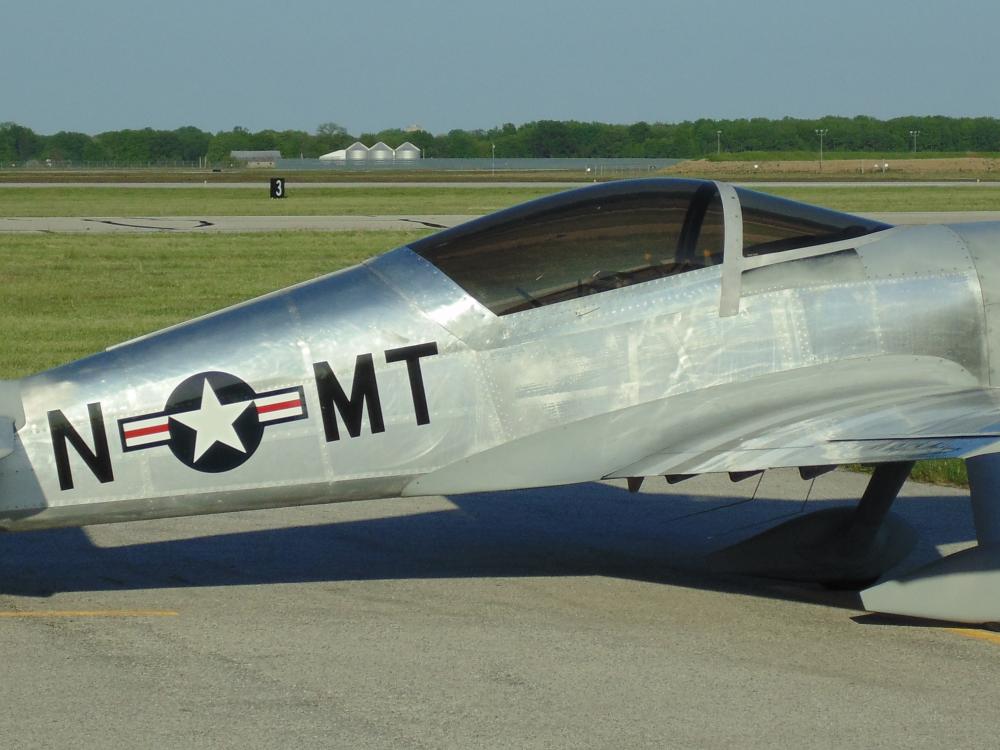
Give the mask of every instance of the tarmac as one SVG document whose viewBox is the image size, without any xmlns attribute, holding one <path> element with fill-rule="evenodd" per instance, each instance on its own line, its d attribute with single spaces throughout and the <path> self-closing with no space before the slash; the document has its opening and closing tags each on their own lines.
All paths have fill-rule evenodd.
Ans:
<svg viewBox="0 0 1000 750">
<path fill-rule="evenodd" d="M 806 483 L 793 471 L 779 470 L 736 484 L 721 476 L 699 477 L 673 487 L 649 479 L 638 495 L 613 482 L 479 495 L 362 502 L 17 534 L 0 538 L 0 639 L 4 644 L 0 732 L 18 747 L 255 748 L 298 747 L 350 748 L 995 747 L 1000 722 L 1000 634 L 868 615 L 858 609 L 856 594 L 713 573 L 704 555 L 790 515 L 859 498 L 868 478 L 841 470 Z M 902 570 L 969 545 L 974 535 L 965 491 L 908 483 L 895 507 L 923 536 Z"/>
<path fill-rule="evenodd" d="M 294 231 L 360 231 L 434 229 L 447 228 L 478 217 L 472 215 L 394 215 L 390 216 L 215 216 L 193 217 L 0 217 L 0 234 L 37 233 L 78 233 L 253 232 Z M 893 224 L 955 223 L 969 221 L 1000 221 L 1000 211 L 949 212 L 901 212 L 864 214 L 870 217 Z"/>
<path fill-rule="evenodd" d="M 0 234 L 31 233 L 164 233 L 191 232 L 210 233 L 219 232 L 332 231 L 390 231 L 422 229 L 439 229 L 452 226 L 477 217 L 449 215 L 422 215 L 418 216 L 227 216 L 179 217 L 0 217 Z"/>
<path fill-rule="evenodd" d="M 528 181 L 492 180 L 487 177 L 476 181 L 370 181 L 298 182 L 293 179 L 286 180 L 287 190 L 331 189 L 430 188 L 470 189 L 559 188 L 568 189 L 588 185 L 592 182 L 544 181 Z M 39 188 L 56 188 L 157 189 L 248 189 L 267 192 L 269 183 L 265 180 L 250 182 L 205 182 L 190 181 L 182 182 L 0 182 L 0 189 Z"/>
</svg>

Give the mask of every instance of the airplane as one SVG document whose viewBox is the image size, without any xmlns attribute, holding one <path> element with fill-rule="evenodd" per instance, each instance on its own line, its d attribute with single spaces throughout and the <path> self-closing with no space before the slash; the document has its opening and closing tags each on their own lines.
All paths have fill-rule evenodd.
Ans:
<svg viewBox="0 0 1000 750">
<path fill-rule="evenodd" d="M 895 226 L 718 182 L 654 178 L 597 184 L 534 200 L 425 237 L 357 265 L 112 347 L 102 353 L 0 386 L 0 530 L 15 531 L 315 503 L 505 490 L 623 478 L 634 492 L 648 476 L 675 482 L 703 473 L 728 472 L 734 481 L 776 467 L 796 467 L 808 479 L 844 464 L 871 464 L 875 469 L 859 505 L 803 515 L 718 553 L 717 560 L 753 574 L 863 588 L 861 602 L 870 611 L 972 623 L 1000 620 L 1000 224 Z M 869 585 L 906 556 L 914 537 L 888 510 L 917 459 L 965 459 L 978 544 L 905 576 Z"/>
</svg>

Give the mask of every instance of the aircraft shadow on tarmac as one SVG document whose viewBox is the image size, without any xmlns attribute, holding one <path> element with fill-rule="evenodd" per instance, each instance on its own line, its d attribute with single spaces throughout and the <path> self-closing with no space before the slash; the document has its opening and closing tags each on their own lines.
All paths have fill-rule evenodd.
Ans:
<svg viewBox="0 0 1000 750">
<path fill-rule="evenodd" d="M 466 495 L 450 498 L 458 508 L 382 518 L 229 533 L 112 547 L 95 546 L 83 529 L 61 529 L 0 536 L 0 593 L 25 596 L 48 596 L 58 592 L 252 585 L 279 583 L 444 578 L 603 575 L 707 589 L 813 601 L 836 606 L 858 607 L 854 594 L 713 573 L 705 566 L 705 554 L 760 530 L 802 506 L 783 500 L 760 498 L 728 508 L 719 508 L 742 498 L 635 494 L 604 484 Z M 921 542 L 900 568 L 909 568 L 937 557 L 936 545 L 973 539 L 968 500 L 960 497 L 901 497 L 895 509 L 921 532 Z M 810 501 L 806 510 L 816 510 L 844 502 Z"/>
</svg>

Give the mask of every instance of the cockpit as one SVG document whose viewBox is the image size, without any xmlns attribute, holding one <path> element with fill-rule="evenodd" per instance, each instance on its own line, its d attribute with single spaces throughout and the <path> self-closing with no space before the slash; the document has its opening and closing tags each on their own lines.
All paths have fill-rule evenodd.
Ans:
<svg viewBox="0 0 1000 750">
<path fill-rule="evenodd" d="M 449 229 L 414 243 L 409 248 L 436 266 L 494 314 L 505 315 L 665 277 L 706 270 L 723 263 L 735 249 L 741 259 L 849 240 L 889 228 L 886 224 L 745 189 L 701 180 L 649 179 L 601 184 L 540 199 Z M 741 221 L 734 227 L 732 205 Z M 732 246 L 735 239 L 743 252 Z"/>
</svg>

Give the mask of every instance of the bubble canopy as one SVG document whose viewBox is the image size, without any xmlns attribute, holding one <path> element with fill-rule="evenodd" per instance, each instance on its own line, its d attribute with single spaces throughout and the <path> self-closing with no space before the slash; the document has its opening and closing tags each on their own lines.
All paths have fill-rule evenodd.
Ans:
<svg viewBox="0 0 1000 750">
<path fill-rule="evenodd" d="M 722 264 L 725 235 L 722 204 L 717 183 L 697 180 L 647 179 L 606 183 L 541 198 L 441 232 L 411 244 L 410 248 L 440 269 L 496 315 L 509 314 Z M 737 187 L 743 215 L 744 256 L 761 255 L 853 238 L 888 228 L 886 224 Z"/>
</svg>

